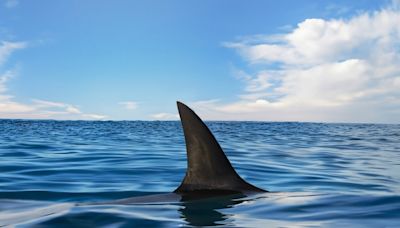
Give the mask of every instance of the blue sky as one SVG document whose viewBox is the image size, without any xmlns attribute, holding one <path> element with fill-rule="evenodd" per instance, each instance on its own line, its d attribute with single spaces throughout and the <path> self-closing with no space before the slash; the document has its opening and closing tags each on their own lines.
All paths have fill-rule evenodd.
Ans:
<svg viewBox="0 0 400 228">
<path fill-rule="evenodd" d="M 306 121 L 329 122 L 369 122 L 400 123 L 400 14 L 398 1 L 361 0 L 357 1 L 164 1 L 45 1 L 1 0 L 0 5 L 0 118 L 149 120 L 158 119 L 177 119 L 176 100 L 181 100 L 195 109 L 204 119 L 217 120 Z"/>
</svg>

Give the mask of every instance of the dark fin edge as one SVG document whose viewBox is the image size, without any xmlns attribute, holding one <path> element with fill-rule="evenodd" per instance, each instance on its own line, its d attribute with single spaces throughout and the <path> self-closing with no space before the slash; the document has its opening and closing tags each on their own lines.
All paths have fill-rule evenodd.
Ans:
<svg viewBox="0 0 400 228">
<path fill-rule="evenodd" d="M 187 169 L 186 174 L 181 184 L 174 192 L 177 193 L 184 193 L 196 191 L 209 191 L 218 190 L 238 192 L 268 192 L 248 183 L 240 177 L 234 169 L 217 141 L 209 129 L 193 110 L 184 104 L 178 101 L 177 104 L 185 137 L 187 156 Z"/>
</svg>

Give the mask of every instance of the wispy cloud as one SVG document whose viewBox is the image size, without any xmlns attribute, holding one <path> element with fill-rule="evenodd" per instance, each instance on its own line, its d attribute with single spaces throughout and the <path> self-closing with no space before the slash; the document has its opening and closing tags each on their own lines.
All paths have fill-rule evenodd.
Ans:
<svg viewBox="0 0 400 228">
<path fill-rule="evenodd" d="M 22 49 L 27 47 L 27 43 L 25 42 L 14 42 L 0 41 L 0 65 L 4 64 L 4 63 L 8 58 L 15 50 Z"/>
<path fill-rule="evenodd" d="M 85 115 L 79 109 L 79 108 L 73 105 L 68 104 L 59 102 L 47 101 L 38 99 L 34 99 L 32 100 L 34 104 L 33 106 L 37 109 L 54 109 L 63 110 L 63 113 L 74 114 L 80 114 Z"/>
<path fill-rule="evenodd" d="M 257 73 L 247 74 L 243 69 L 239 72 L 244 83 L 244 93 L 240 95 L 241 100 L 231 103 L 210 104 L 209 110 L 215 111 L 207 114 L 211 117 L 217 117 L 224 113 L 242 119 L 282 120 L 378 122 L 400 122 L 400 13 L 398 1 L 393 1 L 392 5 L 377 11 L 360 13 L 348 19 L 333 19 L 327 20 L 315 18 L 307 19 L 301 22 L 293 29 L 283 34 L 267 35 L 263 38 L 250 39 L 223 44 L 237 51 L 249 65 L 250 71 Z"/>
<path fill-rule="evenodd" d="M 13 96 L 7 94 L 7 88 L 6 83 L 16 75 L 18 70 L 17 68 L 13 68 L 15 69 L 10 69 L 0 73 L 0 115 L 5 113 L 9 114 L 17 112 L 20 113 L 26 113 L 30 112 L 35 109 L 29 106 L 30 105 L 21 104 L 12 100 Z M 15 50 L 24 48 L 26 46 L 25 42 L 0 42 L 0 66 L 1 68 L 7 59 Z"/>
<path fill-rule="evenodd" d="M 53 107 L 62 108 L 66 107 L 66 104 L 58 102 L 54 102 L 48 101 L 37 99 L 32 99 L 32 100 L 36 105 L 36 107 L 41 108 L 46 108 Z"/>
<path fill-rule="evenodd" d="M 15 73 L 13 72 L 15 71 L 9 70 L 5 72 L 1 75 L 0 76 L 0 94 L 6 92 L 7 89 L 5 85 L 7 81 L 13 77 Z M 1 63 L 0 65 L 1 67 Z"/>
<path fill-rule="evenodd" d="M 89 119 L 102 120 L 107 118 L 107 116 L 106 115 L 92 114 L 82 114 L 82 117 L 84 117 L 84 119 Z"/>
<path fill-rule="evenodd" d="M 180 117 L 179 116 L 178 114 L 168 113 L 155 113 L 157 114 L 153 114 L 149 117 L 151 117 L 151 119 L 158 120 L 176 120 Z"/>
<path fill-rule="evenodd" d="M 97 114 L 90 114 L 82 112 L 77 106 L 65 103 L 49 101 L 37 99 L 33 99 L 31 103 L 22 103 L 14 101 L 14 97 L 9 92 L 7 86 L 7 82 L 16 76 L 18 72 L 18 68 L 14 68 L 0 73 L 0 118 L 19 118 L 42 119 L 102 119 L 107 118 L 106 116 Z M 27 47 L 27 42 L 4 42 L 0 42 L 0 67 L 2 67 L 12 53 L 17 50 Z"/>
<path fill-rule="evenodd" d="M 70 104 L 58 102 L 36 99 L 32 99 L 32 103 L 27 105 L 17 104 L 28 109 L 19 110 L 14 107 L 9 113 L 6 117 L 11 118 L 17 118 L 51 119 L 89 119 L 100 120 L 108 117 L 104 115 L 95 114 L 91 114 L 82 112 L 78 107 Z M 2 117 L 2 110 L 0 107 L 0 117 Z"/>
<path fill-rule="evenodd" d="M 118 104 L 123 106 L 125 109 L 129 110 L 133 110 L 137 109 L 138 105 L 138 102 L 132 101 L 122 101 L 124 102 L 119 102 Z"/>
</svg>

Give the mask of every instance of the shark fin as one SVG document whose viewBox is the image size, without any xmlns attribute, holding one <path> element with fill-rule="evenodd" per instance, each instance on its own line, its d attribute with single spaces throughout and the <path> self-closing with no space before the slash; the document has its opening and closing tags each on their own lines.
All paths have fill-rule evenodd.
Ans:
<svg viewBox="0 0 400 228">
<path fill-rule="evenodd" d="M 240 177 L 234 169 L 217 141 L 209 129 L 204 123 L 191 109 L 181 102 L 177 102 L 178 109 L 185 137 L 188 163 L 186 174 L 181 184 L 174 192 L 177 193 L 184 193 L 196 191 L 216 191 L 239 192 L 267 192 L 248 183 Z"/>
</svg>

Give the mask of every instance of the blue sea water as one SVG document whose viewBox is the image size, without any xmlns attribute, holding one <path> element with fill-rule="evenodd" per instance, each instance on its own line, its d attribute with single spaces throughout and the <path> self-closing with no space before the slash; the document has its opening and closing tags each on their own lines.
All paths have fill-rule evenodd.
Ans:
<svg viewBox="0 0 400 228">
<path fill-rule="evenodd" d="M 237 171 L 246 181 L 272 192 L 247 196 L 223 196 L 190 201 L 165 201 L 128 205 L 116 204 L 76 205 L 76 203 L 101 202 L 130 197 L 172 192 L 179 184 L 185 174 L 186 166 L 185 144 L 180 122 L 176 121 L 62 121 L 0 120 L 0 226 L 39 227 L 174 227 L 206 226 L 241 227 L 400 227 L 400 125 L 362 124 L 336 124 L 281 122 L 207 122 Z"/>
</svg>

